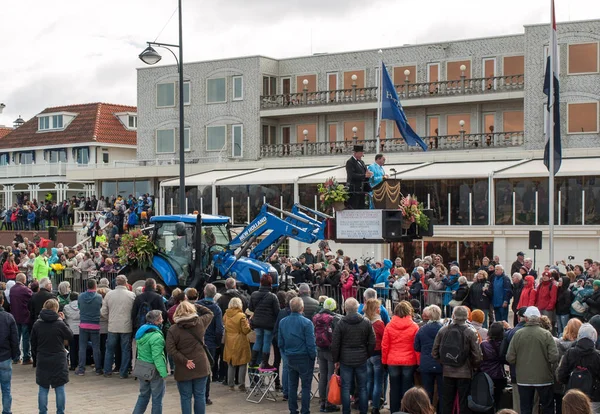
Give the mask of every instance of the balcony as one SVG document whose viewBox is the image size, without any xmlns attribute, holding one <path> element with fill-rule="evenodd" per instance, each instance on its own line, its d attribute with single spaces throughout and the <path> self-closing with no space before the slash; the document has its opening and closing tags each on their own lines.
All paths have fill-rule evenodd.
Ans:
<svg viewBox="0 0 600 414">
<path fill-rule="evenodd" d="M 34 177 L 63 176 L 66 174 L 66 163 L 62 163 L 57 163 L 24 164 L 15 164 L 0 166 L 0 179 L 5 178 Z"/>
<path fill-rule="evenodd" d="M 345 155 L 352 153 L 352 149 L 355 144 L 363 145 L 366 153 L 382 152 L 387 153 L 395 153 L 421 151 L 421 147 L 408 147 L 402 138 L 389 138 L 380 140 L 380 151 L 376 150 L 376 139 L 336 142 L 310 142 L 287 144 L 261 145 L 261 158 Z M 524 132 L 505 132 L 483 133 L 422 137 L 428 147 L 428 151 L 466 150 L 516 147 L 524 145 Z"/>
<path fill-rule="evenodd" d="M 408 106 L 412 100 L 431 98 L 483 95 L 496 95 L 500 98 L 502 93 L 508 93 L 524 90 L 524 75 L 511 75 L 483 78 L 477 78 L 467 79 L 463 77 L 459 80 L 442 81 L 419 83 L 412 83 L 406 82 L 395 86 L 400 99 L 409 101 Z M 347 104 L 354 104 L 377 103 L 377 87 L 369 87 L 363 88 L 354 87 L 347 89 L 311 92 L 305 91 L 288 94 L 261 96 L 260 109 L 265 110 L 303 108 L 314 106 L 339 106 Z"/>
</svg>

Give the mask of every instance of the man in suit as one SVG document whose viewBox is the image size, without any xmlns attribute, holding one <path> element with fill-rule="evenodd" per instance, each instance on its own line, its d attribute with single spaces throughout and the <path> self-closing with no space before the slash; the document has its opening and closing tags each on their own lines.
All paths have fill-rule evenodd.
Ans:
<svg viewBox="0 0 600 414">
<path fill-rule="evenodd" d="M 362 160 L 364 153 L 362 145 L 355 145 L 353 149 L 353 156 L 346 162 L 347 184 L 349 187 L 350 197 L 347 203 L 354 209 L 365 209 L 365 192 L 369 190 L 367 180 L 374 174 L 368 170 L 365 164 Z"/>
</svg>

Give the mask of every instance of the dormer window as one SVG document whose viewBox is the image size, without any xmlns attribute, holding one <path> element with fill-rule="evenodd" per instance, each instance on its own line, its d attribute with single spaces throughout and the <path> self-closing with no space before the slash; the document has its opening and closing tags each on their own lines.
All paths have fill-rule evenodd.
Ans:
<svg viewBox="0 0 600 414">
<path fill-rule="evenodd" d="M 46 113 L 38 115 L 38 132 L 41 132 L 57 130 L 61 130 L 65 129 L 74 118 L 78 114 L 72 113 L 57 113 L 51 114 Z"/>
<path fill-rule="evenodd" d="M 129 115 L 128 118 L 128 125 L 130 129 L 137 129 L 137 116 L 135 115 Z"/>
<path fill-rule="evenodd" d="M 119 113 L 114 114 L 119 120 L 124 127 L 128 130 L 133 131 L 137 130 L 137 113 L 135 112 L 123 112 Z"/>
</svg>

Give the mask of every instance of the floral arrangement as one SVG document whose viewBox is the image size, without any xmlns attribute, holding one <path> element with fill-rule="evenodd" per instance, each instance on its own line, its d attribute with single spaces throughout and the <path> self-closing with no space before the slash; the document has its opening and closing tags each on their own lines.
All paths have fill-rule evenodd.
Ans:
<svg viewBox="0 0 600 414">
<path fill-rule="evenodd" d="M 121 265 L 136 266 L 143 269 L 147 269 L 150 265 L 153 257 L 157 250 L 156 245 L 151 240 L 149 236 L 142 234 L 141 230 L 133 230 L 124 235 L 121 240 L 121 245 L 117 251 L 117 256 Z"/>
<path fill-rule="evenodd" d="M 51 264 L 50 267 L 55 271 L 59 272 L 65 269 L 65 265 L 64 267 L 61 263 L 54 263 L 56 264 Z"/>
<path fill-rule="evenodd" d="M 399 208 L 402 212 L 403 219 L 409 223 L 416 223 L 420 227 L 424 229 L 428 229 L 429 225 L 429 218 L 423 212 L 424 208 L 423 203 L 418 201 L 417 197 L 409 195 L 401 197 Z"/>
<path fill-rule="evenodd" d="M 318 184 L 317 189 L 318 194 L 323 207 L 326 210 L 330 208 L 334 203 L 339 202 L 344 202 L 349 199 L 349 194 L 347 188 L 342 184 L 338 183 L 336 179 L 330 176 L 323 184 Z"/>
</svg>

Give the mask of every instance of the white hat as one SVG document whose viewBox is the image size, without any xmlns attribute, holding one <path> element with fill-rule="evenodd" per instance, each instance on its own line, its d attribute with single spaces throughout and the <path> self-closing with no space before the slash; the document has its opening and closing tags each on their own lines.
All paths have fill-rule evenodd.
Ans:
<svg viewBox="0 0 600 414">
<path fill-rule="evenodd" d="M 330 251 L 326 253 L 325 256 L 335 256 L 335 253 L 334 253 Z"/>
<path fill-rule="evenodd" d="M 533 317 L 542 317 L 538 308 L 534 306 L 529 306 L 531 307 L 528 307 L 524 314 L 524 317 L 528 318 Z"/>
</svg>

